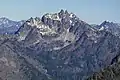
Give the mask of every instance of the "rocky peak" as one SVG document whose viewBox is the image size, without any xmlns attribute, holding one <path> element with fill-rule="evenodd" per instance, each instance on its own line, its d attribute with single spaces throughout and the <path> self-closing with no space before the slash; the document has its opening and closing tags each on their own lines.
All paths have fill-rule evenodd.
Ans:
<svg viewBox="0 0 120 80">
<path fill-rule="evenodd" d="M 37 31 L 43 35 L 52 36 L 54 36 L 52 35 L 59 37 L 59 41 L 60 40 L 62 39 L 63 41 L 63 36 L 62 38 L 63 35 L 65 39 L 64 41 L 65 41 L 67 36 L 67 38 L 71 37 L 72 39 L 70 40 L 71 42 L 75 40 L 75 36 L 77 40 L 84 31 L 89 32 L 93 30 L 89 27 L 91 25 L 89 25 L 83 21 L 79 20 L 79 19 L 75 14 L 71 13 L 70 14 L 67 10 L 63 11 L 65 10 L 61 10 L 60 12 L 56 13 L 47 13 L 44 15 L 43 16 L 41 20 L 39 17 L 34 18 L 30 18 L 30 19 L 26 21 L 27 25 L 30 26 L 38 28 L 39 31 Z M 72 37 L 70 36 L 71 34 L 72 36 Z M 26 27 L 28 26 L 24 26 Z"/>
<path fill-rule="evenodd" d="M 102 26 L 113 24 L 113 22 L 105 21 L 101 24 L 99 25 Z"/>
<path fill-rule="evenodd" d="M 39 17 L 33 18 L 32 17 L 26 21 L 27 25 L 34 26 L 38 27 L 37 26 L 41 23 L 41 21 Z"/>
<path fill-rule="evenodd" d="M 0 21 L 4 21 L 9 20 L 9 19 L 5 17 L 1 17 L 0 20 Z"/>
<path fill-rule="evenodd" d="M 24 20 L 18 21 L 14 21 L 9 19 L 5 17 L 1 17 L 3 18 L 0 18 L 0 34 L 13 34 L 20 28 L 18 27 L 22 27 L 21 26 L 25 21 Z"/>
<path fill-rule="evenodd" d="M 60 18 L 65 18 L 65 16 L 69 16 L 69 14 L 67 10 L 64 11 L 62 8 L 61 11 L 58 13 Z"/>
<path fill-rule="evenodd" d="M 52 13 L 48 13 L 44 15 L 43 15 L 42 19 L 41 19 L 43 23 L 49 26 L 59 28 L 60 31 L 61 27 L 63 29 L 69 29 L 74 26 L 74 29 L 76 25 L 76 27 L 80 26 L 79 27 L 81 26 L 88 25 L 88 24 L 81 20 L 79 20 L 79 19 L 76 15 L 71 12 L 71 13 L 66 10 L 61 9 L 61 11 L 57 13 L 53 13 L 52 15 Z"/>
<path fill-rule="evenodd" d="M 0 18 L 0 25 L 7 24 L 10 22 L 11 22 L 8 18 L 4 17 Z"/>
<path fill-rule="evenodd" d="M 60 14 L 64 14 L 64 10 L 62 8 L 59 13 Z"/>
<path fill-rule="evenodd" d="M 65 12 L 66 16 L 68 14 L 69 16 L 69 13 L 66 9 Z"/>
<path fill-rule="evenodd" d="M 105 21 L 99 25 L 102 26 L 109 28 L 107 27 L 112 28 L 120 27 L 120 25 L 117 23 L 106 21 Z"/>
<path fill-rule="evenodd" d="M 51 22 L 56 21 L 62 22 L 63 19 L 63 21 L 66 20 L 64 21 L 68 20 L 69 21 L 73 19 L 73 18 L 76 19 L 76 18 L 75 14 L 71 13 L 69 13 L 66 9 L 64 12 L 63 8 L 60 12 L 52 14 L 53 13 L 48 13 L 44 15 L 43 14 L 42 20 L 46 25 L 48 21 L 49 22 L 48 20 L 51 20 Z"/>
</svg>

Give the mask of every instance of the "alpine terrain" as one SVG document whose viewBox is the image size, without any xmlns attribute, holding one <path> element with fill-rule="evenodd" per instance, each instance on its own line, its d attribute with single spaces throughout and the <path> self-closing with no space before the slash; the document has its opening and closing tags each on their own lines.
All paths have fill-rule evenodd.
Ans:
<svg viewBox="0 0 120 80">
<path fill-rule="evenodd" d="M 1 18 L 0 21 L 0 34 L 1 32 L 0 39 L 0 80 L 85 80 L 92 76 L 94 72 L 98 72 L 102 69 L 108 67 L 106 66 L 114 65 L 111 68 L 115 66 L 117 64 L 114 64 L 118 55 L 119 55 L 120 51 L 120 24 L 106 21 L 99 25 L 94 25 L 94 26 L 83 21 L 79 18 L 73 13 L 69 12 L 66 10 L 61 10 L 60 12 L 56 13 L 48 13 L 44 14 L 41 18 L 37 17 L 35 18 L 31 18 L 27 20 L 15 22 L 9 20 L 5 18 Z M 113 79 L 104 78 L 100 79 L 94 79 L 97 80 L 120 80 L 118 79 Z M 93 80 L 91 77 L 89 80 Z M 5 31 L 2 30 L 4 29 Z"/>
</svg>

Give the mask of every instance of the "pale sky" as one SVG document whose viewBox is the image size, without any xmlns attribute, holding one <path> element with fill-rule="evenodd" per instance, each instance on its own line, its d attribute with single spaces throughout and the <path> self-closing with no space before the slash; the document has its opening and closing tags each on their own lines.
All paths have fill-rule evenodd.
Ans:
<svg viewBox="0 0 120 80">
<path fill-rule="evenodd" d="M 13 20 L 25 20 L 30 18 L 31 17 L 41 17 L 43 14 L 48 13 L 59 12 L 60 9 L 66 9 L 70 12 L 72 12 L 76 14 L 80 19 L 86 21 L 87 23 L 94 24 L 99 24 L 105 20 L 111 21 L 114 22 L 120 23 L 120 0 L 0 0 L 0 17 L 6 17 Z"/>
</svg>

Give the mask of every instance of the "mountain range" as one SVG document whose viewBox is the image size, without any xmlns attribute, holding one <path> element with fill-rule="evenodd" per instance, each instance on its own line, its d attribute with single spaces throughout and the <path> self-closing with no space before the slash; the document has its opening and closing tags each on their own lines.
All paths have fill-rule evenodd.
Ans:
<svg viewBox="0 0 120 80">
<path fill-rule="evenodd" d="M 17 21 L 19 22 L 9 20 L 9 19 L 4 18 L 3 21 L 1 17 L 0 22 L 0 27 L 1 31 L 0 42 L 0 80 L 54 80 L 85 80 L 95 72 L 99 72 L 102 69 L 106 67 L 111 65 L 111 63 L 115 63 L 116 56 L 119 55 L 120 51 L 120 24 L 106 21 L 99 25 L 92 25 L 85 22 L 79 19 L 74 13 L 70 13 L 66 10 L 61 10 L 60 12 L 56 13 L 47 13 L 42 16 L 42 18 L 37 17 L 35 18 L 31 18 L 27 20 Z M 110 80 L 108 79 L 103 79 L 106 80 Z M 12 33 L 13 35 L 9 34 Z M 5 31 L 2 30 L 4 29 Z"/>
</svg>

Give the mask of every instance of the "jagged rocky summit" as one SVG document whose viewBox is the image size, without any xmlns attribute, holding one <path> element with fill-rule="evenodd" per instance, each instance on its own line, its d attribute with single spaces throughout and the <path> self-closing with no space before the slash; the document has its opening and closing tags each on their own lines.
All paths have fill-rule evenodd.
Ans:
<svg viewBox="0 0 120 80">
<path fill-rule="evenodd" d="M 113 62 L 114 57 L 119 54 L 120 46 L 120 42 L 119 37 L 115 35 L 109 31 L 103 30 L 99 30 L 99 28 L 95 27 L 97 26 L 93 27 L 87 23 L 81 20 L 74 14 L 67 11 L 61 10 L 60 12 L 56 13 L 48 13 L 42 16 L 42 18 L 37 17 L 35 18 L 31 18 L 25 22 L 23 24 L 15 33 L 15 37 L 6 35 L 2 37 L 1 35 L 0 39 L 1 43 L 0 49 L 1 51 L 0 64 L 4 66 L 4 69 L 1 70 L 0 73 L 4 73 L 4 76 L 0 75 L 0 77 L 2 80 L 6 79 L 11 80 L 15 80 L 18 75 L 22 76 L 17 78 L 17 80 L 84 80 L 88 78 L 88 76 L 92 75 L 92 73 L 96 72 L 103 68 L 104 68 L 109 65 Z M 6 70 L 5 69 L 9 70 L 9 74 Z M 4 77 L 7 76 L 9 77 Z"/>
</svg>

